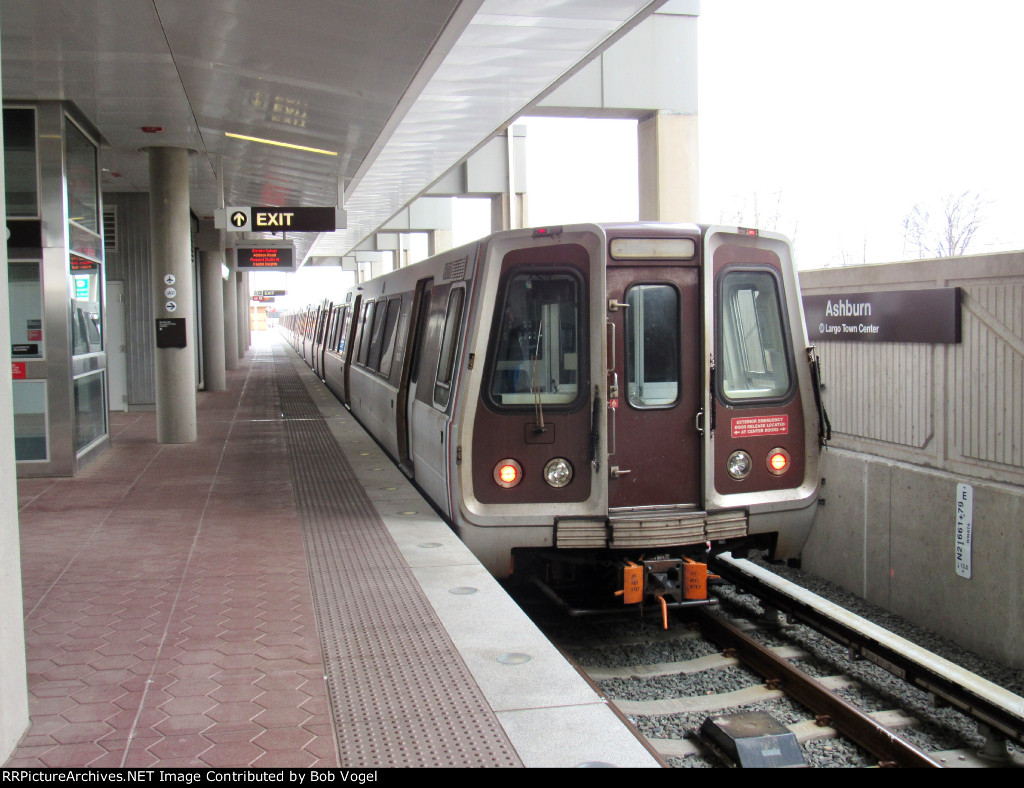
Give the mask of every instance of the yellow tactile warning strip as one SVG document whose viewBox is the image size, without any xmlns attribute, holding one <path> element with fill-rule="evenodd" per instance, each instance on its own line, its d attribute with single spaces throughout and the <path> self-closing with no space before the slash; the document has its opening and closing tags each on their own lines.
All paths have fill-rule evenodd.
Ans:
<svg viewBox="0 0 1024 788">
<path fill-rule="evenodd" d="M 275 348 L 275 364 L 296 499 L 304 537 L 342 766 L 518 766 L 522 764 L 398 549 L 281 347 Z"/>
</svg>

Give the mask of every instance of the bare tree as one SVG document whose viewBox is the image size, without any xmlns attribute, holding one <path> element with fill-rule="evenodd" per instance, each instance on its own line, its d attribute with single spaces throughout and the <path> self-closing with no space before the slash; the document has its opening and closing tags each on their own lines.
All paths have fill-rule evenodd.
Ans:
<svg viewBox="0 0 1024 788">
<path fill-rule="evenodd" d="M 982 213 L 985 203 L 979 194 L 965 191 L 958 195 L 947 195 L 943 200 L 942 215 L 933 219 L 930 212 L 920 203 L 915 204 L 904 220 L 904 239 L 910 249 L 917 249 L 919 257 L 942 257 L 959 256 L 965 254 L 983 221 Z"/>
<path fill-rule="evenodd" d="M 791 242 L 795 242 L 799 223 L 793 220 L 790 225 L 783 209 L 782 191 L 780 190 L 769 195 L 766 209 L 760 192 L 754 192 L 751 199 L 752 208 L 748 211 L 748 199 L 744 197 L 735 197 L 731 210 L 723 209 L 720 215 L 723 224 L 730 223 L 739 226 L 747 226 L 765 230 L 784 232 Z"/>
</svg>

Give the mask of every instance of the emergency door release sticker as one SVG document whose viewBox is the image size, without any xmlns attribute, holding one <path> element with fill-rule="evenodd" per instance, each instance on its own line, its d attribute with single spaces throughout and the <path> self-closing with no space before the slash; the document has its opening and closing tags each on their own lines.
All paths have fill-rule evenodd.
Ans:
<svg viewBox="0 0 1024 788">
<path fill-rule="evenodd" d="M 774 416 L 767 416 L 732 418 L 731 423 L 731 437 L 736 438 L 779 435 L 788 435 L 788 415 L 776 415 Z"/>
</svg>

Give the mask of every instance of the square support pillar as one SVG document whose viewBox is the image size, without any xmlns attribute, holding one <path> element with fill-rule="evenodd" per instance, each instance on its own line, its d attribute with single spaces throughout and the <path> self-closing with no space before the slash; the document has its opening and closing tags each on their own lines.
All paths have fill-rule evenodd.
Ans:
<svg viewBox="0 0 1024 788">
<path fill-rule="evenodd" d="M 699 197 L 697 116 L 692 114 L 676 114 L 657 112 L 638 123 L 639 219 L 649 221 L 694 222 L 698 220 Z"/>
</svg>

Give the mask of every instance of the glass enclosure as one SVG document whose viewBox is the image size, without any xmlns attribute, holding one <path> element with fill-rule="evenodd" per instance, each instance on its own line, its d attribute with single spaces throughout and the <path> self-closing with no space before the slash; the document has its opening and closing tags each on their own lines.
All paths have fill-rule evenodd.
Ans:
<svg viewBox="0 0 1024 788">
<path fill-rule="evenodd" d="M 3 113 L 3 125 L 5 180 L 5 192 L 8 217 L 34 218 L 38 216 L 38 178 L 35 139 L 35 111 L 29 108 L 4 108 Z"/>
<path fill-rule="evenodd" d="M 15 450 L 15 461 L 44 461 L 48 459 L 47 440 L 47 382 L 42 380 L 13 380 L 12 384 L 13 394 L 13 411 Z"/>
<path fill-rule="evenodd" d="M 74 379 L 75 437 L 74 447 L 77 454 L 94 442 L 106 435 L 106 397 L 104 387 L 104 371 L 99 371 Z"/>
<path fill-rule="evenodd" d="M 38 359 L 43 357 L 43 305 L 40 272 L 40 263 L 36 261 L 15 261 L 8 264 L 9 308 L 9 316 L 11 340 L 11 354 L 13 360 Z"/>
<path fill-rule="evenodd" d="M 10 325 L 13 372 L 15 451 L 19 476 L 74 476 L 105 444 L 108 434 L 104 332 L 104 258 L 98 136 L 72 103 L 46 100 L 28 105 L 24 102 L 3 107 L 3 128 L 8 264 L 5 271 L 10 291 L 4 319 Z"/>
<path fill-rule="evenodd" d="M 68 220 L 96 234 L 100 234 L 96 147 L 69 118 L 65 118 L 66 177 L 68 204 Z"/>
</svg>

